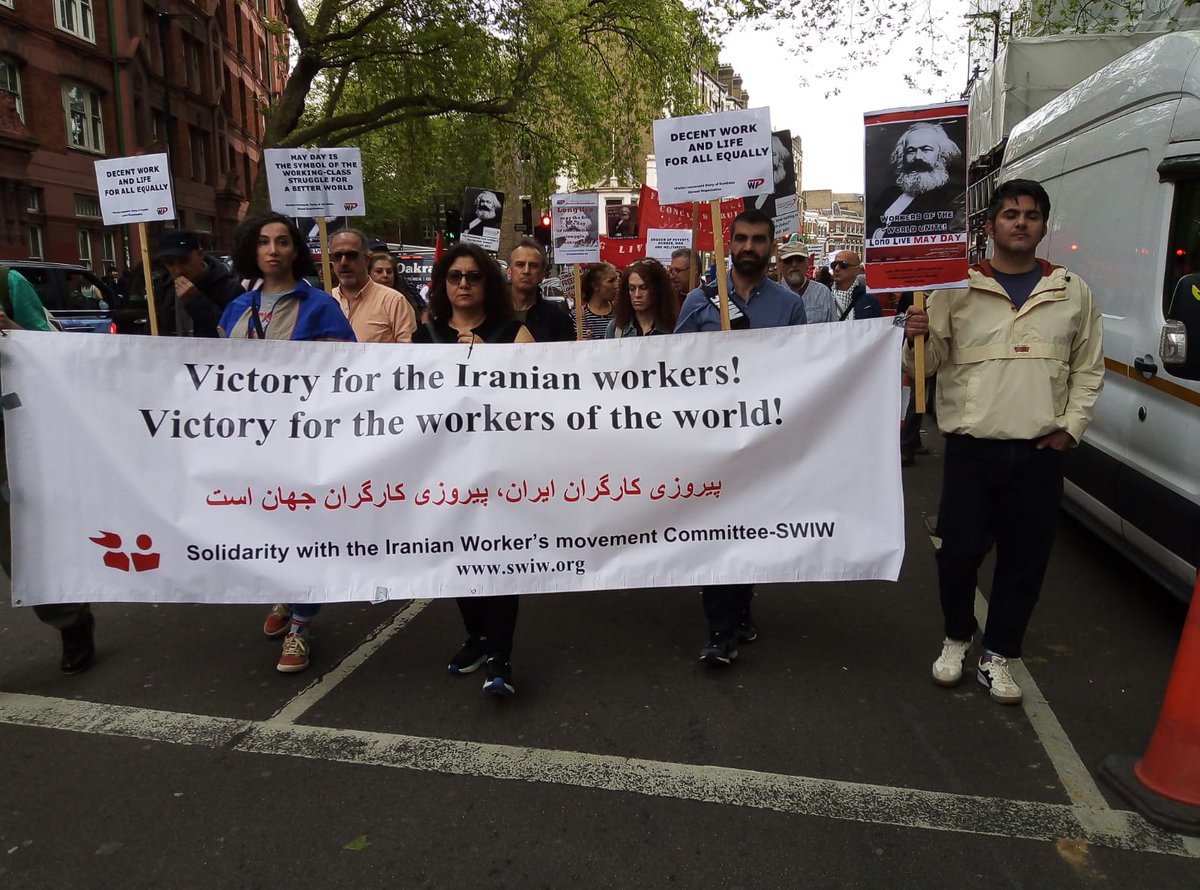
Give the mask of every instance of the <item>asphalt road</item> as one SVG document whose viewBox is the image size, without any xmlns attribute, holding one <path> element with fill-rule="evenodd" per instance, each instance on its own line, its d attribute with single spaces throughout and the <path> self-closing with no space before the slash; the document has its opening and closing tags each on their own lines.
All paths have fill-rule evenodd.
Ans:
<svg viewBox="0 0 1200 890">
<path fill-rule="evenodd" d="M 1065 516 L 1042 599 L 1027 639 L 1025 705 L 996 706 L 973 678 L 948 691 L 928 679 L 942 636 L 925 517 L 936 509 L 940 462 L 935 454 L 905 470 L 908 553 L 900 582 L 762 586 L 755 607 L 761 634 L 729 671 L 704 670 L 695 659 L 705 634 L 697 592 L 681 589 L 525 597 L 514 658 L 518 694 L 507 701 L 484 697 L 478 676 L 450 677 L 443 667 L 463 636 L 451 602 L 328 606 L 315 624 L 313 667 L 298 676 L 275 672 L 279 644 L 260 635 L 261 607 L 105 605 L 96 609 L 98 657 L 90 671 L 70 678 L 58 673 L 58 636 L 23 609 L 0 608 L 0 888 L 555 888 L 919 888 L 1200 887 L 1200 842 L 1158 831 L 1133 815 L 1095 777 L 1105 754 L 1143 752 L 1154 727 L 1185 609 Z"/>
</svg>

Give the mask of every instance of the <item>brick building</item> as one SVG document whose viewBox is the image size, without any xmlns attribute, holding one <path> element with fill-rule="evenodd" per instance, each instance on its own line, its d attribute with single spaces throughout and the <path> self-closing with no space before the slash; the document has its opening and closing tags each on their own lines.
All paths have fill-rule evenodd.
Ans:
<svg viewBox="0 0 1200 890">
<path fill-rule="evenodd" d="M 266 111 L 287 77 L 287 37 L 267 32 L 263 19 L 285 20 L 280 0 L 0 0 L 0 260 L 28 258 L 81 263 L 101 272 L 108 264 L 124 269 L 126 245 L 137 263 L 136 227 L 103 227 L 93 164 L 96 159 L 169 151 L 180 225 L 209 233 L 210 247 L 228 247 L 233 228 L 244 213 L 259 164 Z"/>
</svg>

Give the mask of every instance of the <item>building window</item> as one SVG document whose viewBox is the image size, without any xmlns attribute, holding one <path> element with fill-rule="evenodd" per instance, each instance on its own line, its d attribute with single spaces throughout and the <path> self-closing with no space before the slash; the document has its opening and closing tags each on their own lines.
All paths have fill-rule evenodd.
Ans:
<svg viewBox="0 0 1200 890">
<path fill-rule="evenodd" d="M 30 188 L 27 193 L 26 211 L 34 213 L 38 213 L 42 212 L 42 190 L 37 188 Z"/>
<path fill-rule="evenodd" d="M 102 154 L 104 150 L 104 140 L 101 102 L 99 93 L 80 84 L 67 82 L 63 87 L 63 97 L 69 146 Z"/>
<path fill-rule="evenodd" d="M 55 12 L 56 24 L 58 28 L 90 42 L 95 42 L 92 6 L 93 0 L 55 0 Z"/>
<path fill-rule="evenodd" d="M 30 259 L 40 260 L 44 258 L 42 231 L 40 226 L 27 226 L 27 235 L 29 254 Z"/>
<path fill-rule="evenodd" d="M 116 243 L 114 235 L 110 232 L 106 231 L 101 234 L 102 260 L 105 272 L 110 268 L 116 268 Z"/>
<path fill-rule="evenodd" d="M 182 40 L 184 60 L 184 81 L 187 88 L 197 91 L 201 90 L 202 79 L 200 47 L 195 40 L 185 35 Z"/>
<path fill-rule="evenodd" d="M 77 217 L 86 218 L 101 218 L 101 208 L 98 198 L 94 196 L 82 194 L 75 194 L 75 212 Z"/>
<path fill-rule="evenodd" d="M 204 183 L 209 182 L 209 173 L 206 142 L 207 142 L 206 134 L 197 128 L 189 128 L 191 163 L 191 178 L 197 182 Z"/>
<path fill-rule="evenodd" d="M 92 269 L 92 257 L 90 235 L 90 231 L 83 229 L 79 229 L 78 234 L 79 264 L 88 269 Z"/>
<path fill-rule="evenodd" d="M 17 113 L 22 122 L 25 120 L 19 74 L 16 66 L 8 60 L 0 59 L 0 90 L 12 94 Z"/>
<path fill-rule="evenodd" d="M 207 233 L 213 233 L 215 229 L 215 221 L 213 217 L 205 214 L 195 213 L 193 221 L 193 229 L 198 232 Z"/>
</svg>

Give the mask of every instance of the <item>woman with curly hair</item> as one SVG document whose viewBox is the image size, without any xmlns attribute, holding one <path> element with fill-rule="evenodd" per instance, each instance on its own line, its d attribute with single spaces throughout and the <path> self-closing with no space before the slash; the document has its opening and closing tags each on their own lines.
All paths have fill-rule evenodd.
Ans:
<svg viewBox="0 0 1200 890">
<path fill-rule="evenodd" d="M 657 260 L 647 259 L 632 263 L 621 276 L 618 292 L 606 333 L 606 338 L 668 334 L 673 332 L 678 314 L 678 307 L 669 272 Z"/>
</svg>

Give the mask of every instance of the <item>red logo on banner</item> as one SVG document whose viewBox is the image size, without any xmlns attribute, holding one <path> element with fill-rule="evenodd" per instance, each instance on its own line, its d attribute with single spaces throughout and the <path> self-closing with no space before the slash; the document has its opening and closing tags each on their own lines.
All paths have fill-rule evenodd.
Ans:
<svg viewBox="0 0 1200 890">
<path fill-rule="evenodd" d="M 122 537 L 116 533 L 101 530 L 96 537 L 89 537 L 90 541 L 106 549 L 101 561 L 105 566 L 123 572 L 128 572 L 132 569 L 135 573 L 155 570 L 160 567 L 161 553 L 152 552 L 153 542 L 151 536 L 144 533 L 137 536 L 135 543 L 139 551 L 129 554 L 122 551 Z"/>
<path fill-rule="evenodd" d="M 164 207 L 158 207 L 157 210 L 158 215 L 164 215 L 170 211 L 168 207 L 162 206 Z"/>
<path fill-rule="evenodd" d="M 357 202 L 345 202 L 343 206 L 345 211 L 350 211 L 355 209 L 359 206 Z"/>
<path fill-rule="evenodd" d="M 760 178 L 747 179 L 747 186 L 752 189 L 756 189 L 763 185 L 766 179 Z"/>
</svg>

